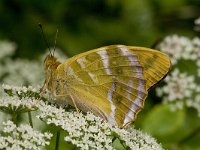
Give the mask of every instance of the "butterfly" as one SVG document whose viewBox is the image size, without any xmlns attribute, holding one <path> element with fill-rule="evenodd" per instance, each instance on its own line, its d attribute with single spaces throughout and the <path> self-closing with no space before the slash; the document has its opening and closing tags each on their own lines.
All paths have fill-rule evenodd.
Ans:
<svg viewBox="0 0 200 150">
<path fill-rule="evenodd" d="M 112 45 L 99 48 L 82 53 L 68 59 L 62 63 L 57 60 L 58 59 L 51 54 L 47 55 L 44 61 L 45 78 L 45 82 L 40 93 L 42 93 L 48 89 L 54 97 L 64 101 L 73 106 L 78 110 L 85 112 L 91 111 L 96 115 L 106 120 L 110 123 L 119 127 L 125 127 L 135 120 L 139 111 L 144 107 L 144 103 L 150 89 L 166 76 L 170 69 L 171 63 L 169 57 L 165 54 L 159 51 L 147 48 L 121 45 Z"/>
</svg>

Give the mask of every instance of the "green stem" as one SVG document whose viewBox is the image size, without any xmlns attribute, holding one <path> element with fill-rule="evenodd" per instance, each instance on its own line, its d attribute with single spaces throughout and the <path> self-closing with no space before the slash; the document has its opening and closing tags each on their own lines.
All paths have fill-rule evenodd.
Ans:
<svg viewBox="0 0 200 150">
<path fill-rule="evenodd" d="M 180 141 L 179 142 L 180 145 L 188 141 L 198 134 L 200 131 L 200 126 L 198 127 L 192 132 L 187 136 Z"/>
<path fill-rule="evenodd" d="M 12 116 L 12 121 L 15 122 L 13 123 L 17 125 L 18 123 L 17 122 L 18 114 L 17 113 L 13 113 Z"/>
<path fill-rule="evenodd" d="M 56 145 L 55 150 L 59 150 L 59 146 L 60 138 L 60 130 L 57 131 L 56 140 Z"/>
<path fill-rule="evenodd" d="M 131 149 L 127 146 L 126 146 L 125 142 L 118 138 L 121 144 L 126 150 L 130 150 Z"/>
<path fill-rule="evenodd" d="M 30 110 L 28 113 L 29 123 L 32 128 L 33 128 L 33 125 L 32 118 Z"/>
<path fill-rule="evenodd" d="M 114 143 L 114 141 L 118 138 L 116 137 L 115 136 L 112 140 L 112 143 Z"/>
</svg>

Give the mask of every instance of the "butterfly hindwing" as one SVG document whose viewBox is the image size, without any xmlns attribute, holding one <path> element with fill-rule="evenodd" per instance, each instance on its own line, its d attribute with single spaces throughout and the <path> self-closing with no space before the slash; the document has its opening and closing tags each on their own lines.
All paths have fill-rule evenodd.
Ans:
<svg viewBox="0 0 200 150">
<path fill-rule="evenodd" d="M 119 45 L 113 45 L 93 50 L 74 56 L 58 67 L 57 72 L 57 77 L 66 81 L 69 87 L 67 92 L 77 104 L 78 108 L 84 111 L 91 111 L 100 116 L 107 119 L 110 122 L 121 127 L 122 127 L 135 120 L 137 114 L 144 105 L 144 101 L 148 93 L 148 89 L 154 85 L 166 75 L 170 67 L 170 62 L 167 56 L 157 51 L 145 48 Z M 58 91 L 57 95 L 59 95 Z"/>
</svg>

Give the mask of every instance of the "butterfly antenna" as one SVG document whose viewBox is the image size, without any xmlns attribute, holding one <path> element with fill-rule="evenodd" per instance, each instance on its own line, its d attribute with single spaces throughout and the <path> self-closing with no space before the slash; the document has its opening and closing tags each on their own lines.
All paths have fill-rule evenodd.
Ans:
<svg viewBox="0 0 200 150">
<path fill-rule="evenodd" d="M 53 50 L 53 57 L 54 55 L 55 49 L 57 41 L 58 33 L 58 29 L 57 29 L 55 37 L 54 49 Z"/>
<path fill-rule="evenodd" d="M 40 27 L 42 34 L 44 40 L 47 46 L 50 53 L 50 55 L 52 55 L 49 45 L 44 33 L 43 28 L 41 23 L 39 23 L 38 26 Z"/>
</svg>

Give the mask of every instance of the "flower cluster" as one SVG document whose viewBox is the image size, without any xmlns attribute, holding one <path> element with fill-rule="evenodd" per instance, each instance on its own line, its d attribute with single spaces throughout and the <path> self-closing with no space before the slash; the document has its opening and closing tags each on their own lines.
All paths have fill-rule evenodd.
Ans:
<svg viewBox="0 0 200 150">
<path fill-rule="evenodd" d="M 115 149 L 116 145 L 114 144 L 113 139 L 118 138 L 121 143 L 125 149 L 136 149 L 141 150 L 145 149 L 154 150 L 160 150 L 162 149 L 161 145 L 157 143 L 155 139 L 135 129 L 131 128 L 127 130 L 121 129 L 106 122 L 102 119 L 93 115 L 93 114 L 89 112 L 85 114 L 80 112 L 76 112 L 71 109 L 66 111 L 67 107 L 63 108 L 55 104 L 46 103 L 37 97 L 38 89 L 31 87 L 19 87 L 6 85 L 2 85 L 3 89 L 7 95 L 0 98 L 0 110 L 12 114 L 18 114 L 32 111 L 38 109 L 38 114 L 36 117 L 47 123 L 48 125 L 52 125 L 56 126 L 59 131 L 61 130 L 66 133 L 64 139 L 66 142 L 70 143 L 78 148 L 83 149 Z M 4 147 L 9 145 L 11 149 L 36 149 L 35 144 L 39 150 L 39 147 L 48 144 L 50 137 L 50 135 L 48 139 L 45 133 L 40 133 L 39 131 L 35 131 L 28 125 L 20 125 L 18 128 L 13 122 L 9 121 L 10 122 L 4 123 L 6 127 L 0 139 L 0 148 L 4 148 Z M 39 138 L 44 141 L 34 142 L 33 140 Z M 8 134 L 12 131 L 13 135 Z M 29 138 L 29 142 L 25 141 Z M 21 138 L 24 141 L 20 141 Z M 36 133 L 38 137 L 36 138 Z M 31 135 L 28 134 L 31 133 Z M 23 148 L 20 147 L 23 146 Z"/>
<path fill-rule="evenodd" d="M 193 28 L 197 31 L 200 31 L 200 17 L 196 19 L 194 23 L 195 23 L 195 28 Z"/>
<path fill-rule="evenodd" d="M 158 49 L 159 49 L 164 52 L 170 55 L 171 59 L 173 65 L 177 64 L 179 60 L 183 59 L 186 60 L 197 60 L 200 56 L 200 39 L 196 37 L 197 38 L 191 39 L 187 38 L 187 37 L 175 35 L 170 35 L 172 36 L 168 36 L 158 45 Z"/>
<path fill-rule="evenodd" d="M 126 131 L 125 129 L 121 129 L 114 127 L 116 128 L 112 128 L 112 129 L 119 137 L 121 141 L 125 143 L 125 145 L 127 145 L 126 149 L 139 150 L 162 150 L 164 149 L 160 146 L 162 145 L 157 144 L 156 140 L 148 135 L 149 134 L 143 133 L 143 132 L 130 127 Z"/>
<path fill-rule="evenodd" d="M 100 118 L 95 116 L 91 113 L 84 114 L 79 112 L 67 112 L 62 108 L 57 108 L 54 106 L 43 104 L 39 109 L 43 112 L 37 116 L 37 117 L 44 121 L 48 124 L 54 125 L 68 133 L 64 138 L 64 140 L 71 143 L 77 147 L 77 148 L 84 149 L 115 149 L 112 141 L 114 137 L 118 137 L 123 144 L 125 148 L 132 149 L 142 150 L 146 149 L 153 150 L 161 150 L 162 148 L 153 138 L 145 134 L 140 131 L 134 129 L 128 130 L 118 128 L 104 121 Z"/>
<path fill-rule="evenodd" d="M 18 127 L 11 121 L 6 121 L 8 122 L 3 122 L 4 127 L 3 131 L 4 132 L 0 134 L 0 149 L 21 150 L 26 149 L 39 150 L 46 145 L 47 145 L 51 144 L 49 142 L 52 136 L 52 134 L 47 132 L 43 133 L 36 131 L 30 126 L 26 124 L 23 125 L 23 124 Z"/>
<path fill-rule="evenodd" d="M 38 91 L 37 89 L 30 86 L 28 88 L 26 87 L 21 87 L 5 85 L 2 85 L 2 87 L 7 94 L 7 95 L 1 97 L 0 100 L 0 110 L 9 113 L 14 113 L 12 112 L 19 113 L 31 111 L 37 110 L 38 108 L 38 107 L 42 101 L 38 101 L 39 95 L 37 92 Z"/>
<path fill-rule="evenodd" d="M 13 55 L 14 51 L 15 53 L 16 48 L 16 44 L 12 42 L 8 41 L 0 41 L 0 51 L 1 49 L 0 54 L 0 60 L 4 59 L 9 56 Z"/>
<path fill-rule="evenodd" d="M 18 58 L 19 59 L 13 59 L 12 56 L 14 55 L 16 48 L 16 44 L 8 41 L 0 41 L 0 69 L 1 67 L 0 76 L 0 83 L 10 84 L 15 85 L 30 85 L 34 86 L 41 85 L 44 79 L 44 74 L 43 67 L 40 65 L 42 64 L 45 57 L 50 52 L 47 52 L 37 60 L 30 60 Z M 66 55 L 63 54 L 60 49 L 55 49 L 55 56 L 64 60 L 63 58 L 67 59 Z"/>
<path fill-rule="evenodd" d="M 158 48 L 162 51 L 166 53 L 171 57 L 173 66 L 171 73 L 165 79 L 165 85 L 162 87 L 156 89 L 157 91 L 157 95 L 163 98 L 165 104 L 166 103 L 170 103 L 174 111 L 177 108 L 181 108 L 184 106 L 196 108 L 200 117 L 200 98 L 198 93 L 200 92 L 200 87 L 198 79 L 200 76 L 200 39 L 196 37 L 197 38 L 190 39 L 186 37 L 176 35 L 172 35 L 165 38 L 158 46 Z"/>
<path fill-rule="evenodd" d="M 6 76 L 3 76 L 3 80 L 2 83 L 18 85 L 33 85 L 35 86 L 39 84 L 41 85 L 44 77 L 43 78 L 43 74 L 44 74 L 41 66 L 41 62 L 39 61 L 33 61 L 22 59 L 13 60 L 11 59 L 7 59 L 6 61 L 5 59 L 5 63 L 3 67 L 4 71 L 4 74 L 6 74 Z"/>
<path fill-rule="evenodd" d="M 38 61 L 32 61 L 24 59 L 13 59 L 12 56 L 14 55 L 16 48 L 16 44 L 8 41 L 0 41 L 0 66 L 1 70 L 0 75 L 0 83 L 3 83 L 17 85 L 28 85 L 26 84 L 36 85 L 41 84 L 43 73 L 40 63 L 42 62 Z M 33 71 L 34 73 L 34 74 L 32 73 Z"/>
</svg>

